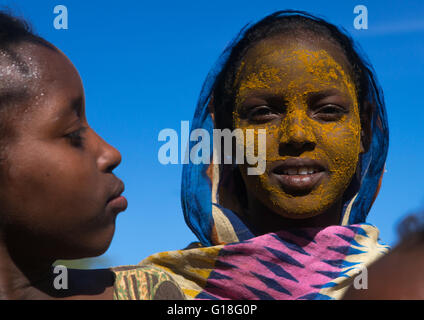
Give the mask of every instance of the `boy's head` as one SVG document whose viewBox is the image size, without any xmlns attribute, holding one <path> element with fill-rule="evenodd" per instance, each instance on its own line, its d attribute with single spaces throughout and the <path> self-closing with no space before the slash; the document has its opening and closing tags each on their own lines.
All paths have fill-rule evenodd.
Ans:
<svg viewBox="0 0 424 320">
<path fill-rule="evenodd" d="M 43 46 L 57 52 L 55 47 L 33 33 L 26 22 L 13 17 L 0 11 L 0 75 L 1 79 L 0 84 L 0 137 L 1 141 L 6 142 L 8 138 L 12 138 L 14 134 L 14 126 L 11 117 L 17 117 L 19 113 L 25 112 L 30 105 L 29 100 L 36 96 L 39 74 L 39 69 L 28 52 L 24 47 L 37 46 Z M 2 143 L 1 151 L 6 147 L 5 143 Z"/>
<path fill-rule="evenodd" d="M 408 215 L 398 226 L 400 240 L 393 250 L 370 266 L 367 273 L 367 289 L 359 290 L 351 286 L 343 297 L 347 300 L 424 300 L 424 276 L 421 274 L 424 267 L 424 212 Z"/>
<path fill-rule="evenodd" d="M 52 45 L 32 33 L 25 24 L 6 14 L 0 14 L 0 122 L 1 130 L 0 143 L 1 147 L 0 176 L 0 232 L 8 245 L 16 247 L 16 254 L 34 255 L 38 259 L 68 259 L 98 255 L 104 252 L 110 244 L 114 231 L 116 214 L 126 208 L 126 199 L 119 196 L 123 191 L 123 183 L 111 172 L 122 161 L 119 152 L 104 141 L 89 127 L 85 114 L 85 102 L 83 86 L 78 72 L 66 56 Z"/>
</svg>

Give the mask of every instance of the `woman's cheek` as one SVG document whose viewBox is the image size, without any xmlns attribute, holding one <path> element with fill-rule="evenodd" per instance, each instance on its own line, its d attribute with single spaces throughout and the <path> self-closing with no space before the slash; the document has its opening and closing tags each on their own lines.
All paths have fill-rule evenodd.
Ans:
<svg viewBox="0 0 424 320">
<path fill-rule="evenodd" d="M 321 134 L 322 145 L 325 146 L 327 157 L 330 163 L 330 173 L 332 177 L 333 184 L 336 185 L 339 190 L 344 191 L 349 184 L 356 170 L 359 158 L 360 146 L 360 126 L 354 122 L 350 122 L 341 126 L 334 124 L 325 128 L 328 130 L 323 130 Z"/>
<path fill-rule="evenodd" d="M 279 132 L 281 129 L 281 127 L 275 124 L 271 124 L 267 129 L 266 150 L 266 158 L 267 162 L 278 160 L 279 160 L 280 156 L 279 155 L 279 136 L 280 136 Z"/>
</svg>

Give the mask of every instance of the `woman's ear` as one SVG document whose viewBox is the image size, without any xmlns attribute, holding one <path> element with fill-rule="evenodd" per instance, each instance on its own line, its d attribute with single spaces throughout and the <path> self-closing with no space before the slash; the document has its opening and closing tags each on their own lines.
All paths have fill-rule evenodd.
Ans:
<svg viewBox="0 0 424 320">
<path fill-rule="evenodd" d="M 365 101 L 362 106 L 360 110 L 361 131 L 360 148 L 360 154 L 365 153 L 369 150 L 371 143 L 372 134 L 371 129 L 371 122 L 374 106 L 373 104 L 367 101 Z"/>
</svg>

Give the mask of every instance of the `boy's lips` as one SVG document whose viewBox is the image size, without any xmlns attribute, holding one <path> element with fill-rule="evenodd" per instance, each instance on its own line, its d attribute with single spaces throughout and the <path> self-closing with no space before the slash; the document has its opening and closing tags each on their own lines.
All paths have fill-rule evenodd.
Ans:
<svg viewBox="0 0 424 320">
<path fill-rule="evenodd" d="M 120 212 L 125 210 L 127 208 L 128 204 L 128 203 L 125 197 L 124 196 L 120 196 L 115 198 L 114 198 L 108 202 L 108 206 L 113 208 L 116 212 Z"/>
<path fill-rule="evenodd" d="M 284 190 L 289 193 L 302 193 L 310 191 L 319 184 L 327 172 L 326 166 L 322 161 L 305 158 L 290 158 L 286 160 L 274 162 L 270 173 L 275 177 Z"/>
<path fill-rule="evenodd" d="M 107 201 L 107 206 L 113 208 L 115 212 L 119 212 L 123 211 L 127 208 L 128 204 L 128 203 L 125 197 L 121 195 L 124 191 L 125 187 L 122 181 L 118 179 L 118 183 L 116 185 L 112 194 Z"/>
</svg>

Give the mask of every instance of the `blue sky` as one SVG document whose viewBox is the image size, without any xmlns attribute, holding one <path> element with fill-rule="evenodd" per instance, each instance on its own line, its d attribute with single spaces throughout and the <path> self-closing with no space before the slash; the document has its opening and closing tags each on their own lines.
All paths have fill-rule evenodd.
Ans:
<svg viewBox="0 0 424 320">
<path fill-rule="evenodd" d="M 115 237 L 107 254 L 107 265 L 98 262 L 98 267 L 111 265 L 134 264 L 153 253 L 183 248 L 196 238 L 184 223 L 180 202 L 181 165 L 161 165 L 156 156 L 162 143 L 157 140 L 159 131 L 167 127 L 179 130 L 181 121 L 191 119 L 204 78 L 223 49 L 245 24 L 277 10 L 286 9 L 304 10 L 324 17 L 349 31 L 362 47 L 372 62 L 384 91 L 389 120 L 390 142 L 387 169 L 380 194 L 369 215 L 369 221 L 380 228 L 382 241 L 393 245 L 397 240 L 395 226 L 404 215 L 424 207 L 424 173 L 422 162 L 424 158 L 424 103 L 421 95 L 424 70 L 424 1 L 419 1 L 269 1 L 136 1 L 18 0 L 9 1 L 1 0 L 0 4 L 9 6 L 14 13 L 29 19 L 37 32 L 64 52 L 72 61 L 79 71 L 85 86 L 88 119 L 92 127 L 110 143 L 120 150 L 124 160 L 115 172 L 126 184 L 125 194 L 129 202 L 129 208 L 118 217 Z M 69 30 L 56 30 L 53 26 L 54 15 L 53 9 L 56 5 L 64 5 L 68 8 Z M 353 9 L 358 3 L 368 7 L 368 30 L 355 30 L 353 26 L 354 14 Z"/>
</svg>

